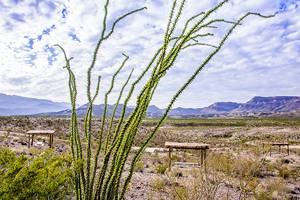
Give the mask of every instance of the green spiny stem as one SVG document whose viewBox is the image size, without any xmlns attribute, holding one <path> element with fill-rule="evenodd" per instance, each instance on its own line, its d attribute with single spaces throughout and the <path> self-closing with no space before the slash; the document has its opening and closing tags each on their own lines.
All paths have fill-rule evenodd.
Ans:
<svg viewBox="0 0 300 200">
<path fill-rule="evenodd" d="M 125 64 L 129 58 L 127 55 L 123 54 L 125 57 L 124 61 L 122 63 L 118 69 L 114 74 L 112 78 L 110 87 L 108 91 L 106 92 L 105 97 L 104 109 L 102 118 L 102 122 L 101 127 L 99 131 L 99 135 L 100 135 L 99 141 L 96 154 L 95 155 L 94 169 L 93 172 L 91 183 L 91 191 L 93 190 L 94 186 L 94 182 L 97 169 L 98 165 L 98 159 L 100 151 L 101 151 L 102 137 L 104 131 L 104 127 L 106 119 L 107 107 L 108 96 L 111 92 L 114 86 L 114 82 L 116 77 L 124 66 L 125 66 Z"/>
<path fill-rule="evenodd" d="M 71 103 L 72 107 L 71 126 L 70 132 L 71 146 L 73 160 L 75 163 L 78 158 L 82 160 L 82 151 L 79 134 L 78 131 L 77 123 L 76 110 L 76 95 L 77 97 L 76 81 L 75 77 L 70 67 L 70 60 L 73 58 L 68 59 L 65 51 L 64 48 L 57 44 L 58 45 L 53 45 L 60 48 L 64 55 L 64 56 L 66 63 L 66 68 L 68 72 L 69 76 L 69 86 Z M 81 177 L 77 178 L 76 183 L 76 191 L 80 190 L 79 195 L 81 194 L 81 179 L 83 176 L 83 178 L 82 182 L 85 183 L 84 178 L 84 173 L 82 168 L 81 171 Z M 77 158 L 75 156 L 74 149 L 74 140 L 75 142 L 77 153 Z"/>
<path fill-rule="evenodd" d="M 116 166 L 113 174 L 110 178 L 110 180 L 106 188 L 105 186 L 103 189 L 107 189 L 104 191 L 106 192 L 102 194 L 102 198 L 103 197 L 106 199 L 115 199 L 112 197 L 118 193 L 117 188 L 119 174 L 120 174 L 121 161 L 120 153 L 118 153 L 118 157 L 119 156 L 115 164 Z M 124 146 L 121 146 L 123 147 L 119 149 L 121 150 L 126 147 Z M 131 127 L 130 125 L 129 129 L 130 130 Z M 122 142 L 122 145 L 124 144 Z M 131 125 L 133 124 L 129 124 Z M 135 116 L 136 118 L 136 115 Z"/>
<path fill-rule="evenodd" d="M 167 49 L 167 46 L 169 42 L 169 33 L 170 29 L 173 29 L 171 28 L 172 20 L 174 15 L 175 7 L 176 9 L 177 0 L 174 0 L 173 3 L 172 7 L 170 11 L 168 22 L 164 37 L 164 43 L 162 49 L 162 53 L 160 59 L 158 61 L 159 64 L 164 57 Z"/>
<path fill-rule="evenodd" d="M 133 68 L 129 75 L 126 81 L 122 87 L 117 100 L 113 110 L 109 127 L 108 135 L 107 138 L 111 133 L 112 125 L 115 114 L 124 90 L 128 83 L 132 75 L 133 71 Z M 101 169 L 100 172 L 99 178 L 97 184 L 96 183 L 96 188 L 99 188 L 99 185 L 102 185 L 104 176 L 103 170 L 102 170 L 104 167 L 106 170 L 107 165 L 109 160 L 107 159 L 110 157 L 105 156 L 104 160 L 103 160 L 102 169 Z M 97 190 L 95 196 L 95 200 L 100 192 Z M 108 153 L 107 152 L 106 146 L 104 154 Z M 115 135 L 114 138 L 116 137 Z"/>
<path fill-rule="evenodd" d="M 88 137 L 87 146 L 86 165 L 86 175 L 87 191 L 85 195 L 86 195 L 85 199 L 90 199 L 92 194 L 92 189 L 93 183 L 90 179 L 91 163 L 92 150 L 91 149 L 91 143 L 92 129 L 91 131 L 92 125 L 92 118 L 93 108 L 93 104 L 99 92 L 100 84 L 101 80 L 101 76 L 99 76 L 96 90 L 94 97 L 90 99 L 89 105 L 88 108 L 86 115 L 85 127 L 85 132 Z M 90 186 L 92 188 L 87 188 Z"/>
<path fill-rule="evenodd" d="M 110 122 L 108 132 L 107 134 L 109 138 L 107 139 L 111 140 L 111 137 L 110 137 L 112 133 L 111 134 L 113 123 L 118 106 L 119 108 L 119 103 L 121 98 L 123 95 L 124 90 L 127 85 L 128 84 L 134 70 L 133 68 L 129 75 L 126 81 L 123 85 L 121 89 L 113 110 Z M 104 155 L 105 153 L 106 155 L 107 148 L 108 148 L 110 144 L 108 140 L 107 146 L 106 144 Z M 112 139 L 114 139 L 111 141 L 114 141 L 117 136 L 117 135 L 118 134 L 114 135 Z"/>
<path fill-rule="evenodd" d="M 105 182 L 103 189 L 101 192 L 101 196 L 103 197 L 107 196 L 104 194 L 109 194 L 109 192 L 113 188 L 111 187 L 115 181 L 118 174 L 117 174 L 119 162 L 120 155 L 120 151 L 122 151 L 122 148 L 120 148 L 126 131 L 130 130 L 132 123 L 136 117 L 136 113 L 140 111 L 136 108 L 134 110 L 129 117 L 129 118 L 126 122 L 119 135 L 118 138 L 116 146 L 115 153 L 113 157 L 112 164 L 109 175 L 106 181 Z M 139 103 L 139 98 L 138 101 Z M 136 104 L 139 105 L 141 104 Z"/>
<path fill-rule="evenodd" d="M 105 107 L 107 107 L 108 96 L 111 92 L 114 86 L 115 79 L 117 74 L 118 74 L 125 64 L 126 62 L 129 58 L 129 57 L 125 55 L 126 59 L 123 62 L 121 66 L 114 75 L 111 82 L 111 86 L 107 93 L 106 92 L 105 99 Z M 106 138 L 106 139 L 104 151 L 106 151 L 108 143 L 109 136 L 107 133 Z M 103 132 L 104 123 L 103 122 L 105 122 L 103 119 L 102 123 L 101 131 Z M 104 153 L 105 155 L 105 152 Z"/>
<path fill-rule="evenodd" d="M 116 187 L 115 191 L 119 191 L 121 176 L 122 178 L 122 172 L 123 174 L 124 170 L 125 163 L 128 157 L 132 146 L 134 141 L 134 139 L 137 133 L 141 123 L 143 119 L 146 115 L 146 111 L 152 98 L 152 95 L 151 95 L 147 98 L 145 98 L 145 105 L 146 109 L 144 108 L 142 109 L 143 111 L 138 120 L 135 125 L 134 129 L 132 130 L 131 131 L 132 135 L 129 135 L 129 136 L 126 142 L 127 147 L 126 151 L 125 151 L 121 161 L 119 162 L 121 163 L 120 168 L 115 186 Z M 157 85 L 157 83 L 152 93 L 153 94 Z M 124 197 L 120 196 L 119 197 L 118 199 L 122 199 Z"/>
<path fill-rule="evenodd" d="M 186 24 L 184 29 L 182 33 L 182 37 L 178 37 L 178 38 L 174 44 L 174 45 L 170 51 L 169 56 L 170 57 L 174 55 L 176 55 L 177 54 L 173 52 L 179 52 L 181 48 L 184 44 L 186 41 L 187 43 L 187 38 L 188 38 L 194 33 L 198 26 L 214 12 L 220 8 L 226 3 L 229 1 L 227 0 L 225 0 L 210 10 L 204 13 L 204 15 L 186 34 L 184 34 L 187 29 L 188 23 L 190 22 L 189 20 L 193 20 L 194 19 L 198 16 L 202 15 L 202 13 L 200 13 L 197 15 L 196 15 L 189 19 L 187 23 Z M 180 41 L 181 40 L 180 44 L 176 44 Z M 167 68 L 163 70 L 165 71 L 169 68 Z M 177 48 L 174 47 L 177 45 Z M 200 30 L 199 28 L 198 31 Z M 178 48 L 179 46 L 180 48 Z M 171 66 L 170 64 L 169 66 Z"/>
<path fill-rule="evenodd" d="M 116 19 L 113 23 L 111 29 L 107 33 L 107 21 L 109 0 L 105 0 L 103 23 L 102 31 L 93 54 L 93 59 L 88 71 L 88 79 L 87 92 L 89 104 L 84 124 L 87 141 L 87 147 L 85 159 L 82 153 L 82 149 L 81 144 L 76 111 L 76 100 L 77 94 L 75 77 L 70 67 L 70 60 L 73 58 L 68 59 L 63 49 L 66 65 L 69 75 L 69 86 L 72 109 L 72 113 L 70 127 L 70 142 L 73 160 L 77 163 L 86 162 L 86 167 L 80 165 L 80 173 L 74 176 L 77 199 L 108 199 L 123 199 L 126 190 L 131 179 L 134 167 L 148 143 L 155 134 L 165 119 L 172 106 L 178 97 L 195 78 L 202 69 L 213 57 L 221 48 L 235 27 L 241 24 L 241 21 L 250 15 L 257 15 L 263 17 L 271 17 L 269 16 L 263 16 L 258 13 L 248 13 L 235 23 L 222 19 L 215 19 L 205 22 L 212 13 L 223 6 L 228 0 L 222 2 L 208 11 L 197 14 L 187 20 L 180 35 L 175 37 L 173 36 L 184 7 L 185 0 L 181 1 L 176 12 L 177 0 L 174 0 L 170 14 L 162 46 L 158 51 L 146 68 L 133 84 L 132 84 L 124 103 L 121 116 L 117 124 L 114 128 L 112 139 L 111 137 L 112 125 L 115 114 L 114 110 L 106 136 L 106 140 L 104 145 L 102 166 L 97 176 L 97 183 L 94 188 L 94 179 L 96 179 L 98 159 L 94 164 L 91 161 L 91 139 L 92 107 L 99 90 L 99 86 L 97 83 L 96 94 L 92 98 L 91 91 L 91 74 L 96 62 L 98 52 L 103 41 L 109 38 L 114 31 L 117 24 L 123 19 L 132 14 L 145 9 L 141 8 L 129 12 Z M 146 115 L 147 110 L 157 86 L 162 78 L 166 75 L 168 71 L 174 64 L 182 50 L 197 45 L 202 45 L 214 47 L 214 50 L 180 89 L 176 92 L 163 116 L 154 129 L 150 134 L 134 157 L 130 164 L 130 169 L 129 173 L 121 187 L 120 183 L 126 162 L 135 138 L 142 121 Z M 199 41 L 199 38 L 214 35 L 210 33 L 204 34 L 197 33 L 201 30 L 207 28 L 218 28 L 211 25 L 217 22 L 229 23 L 234 25 L 224 37 L 219 46 L 216 46 Z M 151 75 L 137 97 L 136 106 L 133 111 L 125 121 L 127 103 L 132 95 L 136 85 L 145 75 L 153 65 L 153 69 Z M 101 139 L 99 144 L 102 145 L 103 126 L 101 126 L 102 133 L 98 135 Z M 107 109 L 103 117 L 101 125 L 105 122 Z M 114 109 L 117 109 L 120 99 L 118 99 Z M 123 91 L 123 87 L 118 97 L 121 98 Z M 105 104 L 107 108 L 107 95 L 106 96 Z M 196 22 L 190 28 L 189 27 L 192 22 Z M 91 176 L 90 177 L 91 169 L 94 169 Z M 195 20 L 201 16 L 200 20 Z"/>
<path fill-rule="evenodd" d="M 117 192 L 118 187 L 120 178 L 125 161 L 123 160 L 128 156 L 127 152 L 129 152 L 128 149 L 130 150 L 132 143 L 131 145 L 127 143 L 130 136 L 131 139 L 133 137 L 127 134 L 124 140 L 125 142 L 121 143 L 123 144 L 123 148 L 120 148 L 121 150 L 118 155 L 117 165 L 116 169 L 120 169 L 119 170 L 115 172 L 111 179 L 111 180 L 110 184 L 113 185 L 113 183 L 116 187 L 117 188 L 113 191 Z M 130 129 L 129 128 L 127 133 L 136 133 L 137 129 L 138 128 L 140 123 L 144 116 L 145 116 L 148 105 L 150 101 L 148 102 L 144 102 L 142 101 L 139 103 L 136 104 L 141 106 L 141 110 L 140 108 L 135 108 L 140 111 L 138 112 L 140 113 L 134 113 L 136 114 L 134 118 L 133 119 L 135 120 L 131 120 L 131 125 L 132 126 L 129 126 L 134 128 L 134 130 Z M 149 92 L 145 92 L 147 93 L 142 93 L 144 94 L 142 98 L 140 95 L 139 100 L 147 98 L 146 99 L 150 98 L 149 97 Z M 107 191 L 106 195 L 110 195 L 111 193 L 115 193 L 110 190 L 111 191 Z M 151 79 L 148 83 L 148 84 L 153 82 Z M 125 145 L 127 147 L 128 147 L 125 151 L 124 149 Z M 145 87 L 149 89 L 153 87 Z M 108 188 L 112 188 L 110 187 L 108 186 Z M 145 91 L 147 90 L 142 90 Z"/>
<path fill-rule="evenodd" d="M 207 64 L 221 49 L 225 42 L 233 31 L 240 23 L 242 21 L 248 16 L 251 15 L 257 15 L 261 17 L 267 18 L 273 16 L 264 16 L 258 13 L 247 13 L 236 22 L 227 33 L 221 41 L 219 45 L 206 59 L 197 69 L 194 73 L 177 92 L 172 99 L 165 112 L 163 116 L 158 123 L 153 131 L 136 154 L 132 162 L 131 163 L 130 171 L 128 176 L 125 181 L 125 182 L 120 198 L 121 199 L 123 198 L 127 187 L 129 183 L 132 176 L 134 167 L 136 163 L 140 157 L 146 146 L 150 141 L 153 137 L 163 122 L 166 118 L 173 105 L 176 100 L 185 89 L 187 88 L 200 72 Z"/>
<path fill-rule="evenodd" d="M 181 35 L 184 35 L 186 30 L 187 30 L 190 23 L 194 20 L 200 16 L 205 14 L 205 12 L 201 12 L 191 17 L 187 20 L 181 33 Z"/>
<path fill-rule="evenodd" d="M 183 36 L 187 30 L 188 26 L 193 20 L 202 15 L 204 15 L 201 19 L 196 22 L 196 25 L 193 26 L 192 30 L 195 30 L 196 27 L 203 22 L 214 12 L 220 8 L 226 3 L 230 0 L 225 0 L 223 1 L 213 8 L 209 10 L 206 12 L 201 12 L 193 16 L 186 21 L 188 22 L 186 22 L 181 34 Z M 175 42 L 173 47 L 178 43 L 181 38 L 179 36 L 179 39 Z M 190 32 L 189 36 L 191 34 Z"/>
<path fill-rule="evenodd" d="M 91 102 L 91 75 L 92 69 L 93 69 L 97 59 L 97 55 L 101 45 L 103 41 L 109 38 L 112 34 L 117 23 L 121 21 L 123 19 L 130 15 L 145 9 L 145 8 L 138 9 L 127 13 L 118 18 L 113 24 L 111 29 L 109 33 L 105 35 L 105 34 L 107 27 L 106 22 L 107 24 L 107 18 L 108 10 L 109 0 L 106 0 L 105 6 L 104 8 L 105 10 L 102 24 L 103 26 L 100 38 L 97 43 L 96 47 L 94 51 L 92 62 L 89 68 L 88 67 L 87 78 L 88 82 L 87 87 L 87 94 L 89 102 Z M 87 157 L 87 174 L 86 178 L 87 180 L 86 188 L 88 188 L 86 192 L 85 193 L 86 199 L 90 199 L 91 197 L 91 193 L 90 188 L 94 187 L 90 185 L 90 179 L 89 181 L 90 175 L 90 171 L 88 170 L 90 167 L 90 150 L 90 138 L 88 142 Z"/>
<path fill-rule="evenodd" d="M 119 17 L 115 20 L 109 33 L 105 36 L 104 37 L 103 39 L 105 40 L 109 38 L 113 33 L 116 26 L 120 21 L 129 16 L 133 14 L 144 10 L 148 8 L 146 7 L 141 7 L 143 8 L 136 9 L 125 14 Z"/>
<path fill-rule="evenodd" d="M 91 76 L 92 70 L 94 67 L 97 60 L 97 55 L 101 45 L 103 41 L 103 38 L 105 34 L 107 27 L 106 22 L 107 24 L 107 20 L 108 10 L 109 0 L 106 0 L 104 8 L 104 16 L 102 22 L 102 29 L 100 37 L 94 50 L 91 64 L 87 71 L 87 93 L 89 103 L 91 100 Z"/>
<path fill-rule="evenodd" d="M 119 178 L 120 180 L 120 175 L 122 171 L 124 164 L 124 150 L 123 152 L 121 147 L 121 153 L 119 153 L 118 167 L 115 167 L 122 169 L 117 173 L 115 173 L 116 176 L 112 176 L 112 177 L 116 177 L 117 176 L 117 180 L 118 180 L 116 184 L 118 187 Z M 139 110 L 142 110 L 144 114 L 140 114 L 139 112 L 138 117 L 139 115 L 138 120 L 140 121 L 143 117 L 146 112 L 145 112 L 148 106 L 148 104 L 143 102 L 144 103 L 137 103 L 137 105 L 142 105 L 145 107 Z M 128 135 L 126 137 L 125 142 L 126 140 L 125 144 L 123 143 L 124 146 L 128 144 L 127 142 L 129 137 L 133 139 L 135 134 L 133 134 L 133 137 Z M 131 132 L 135 133 L 137 131 L 128 130 L 128 132 L 133 133 Z M 128 152 L 130 151 L 126 151 L 125 158 L 128 156 Z M 137 127 L 139 126 L 139 122 L 138 125 L 137 124 L 133 125 L 133 127 Z M 154 79 L 150 80 L 150 84 L 151 83 L 155 82 L 152 80 Z M 149 95 L 149 91 L 145 96 L 148 97 Z M 111 184 L 115 182 L 113 181 L 111 181 Z M 130 144 L 128 150 L 131 147 Z M 153 87 L 148 87 L 151 88 Z M 121 159 L 122 157 L 122 161 Z M 153 92 L 152 93 L 153 95 Z"/>
<path fill-rule="evenodd" d="M 114 177 L 113 175 L 112 177 Z M 112 181 L 111 184 L 112 184 Z M 165 43 L 166 44 L 166 43 Z M 166 46 L 166 45 L 165 45 Z"/>
<path fill-rule="evenodd" d="M 131 86 L 131 87 L 126 98 L 123 106 L 122 113 L 117 126 L 116 126 L 114 135 L 118 135 L 117 139 L 116 140 L 114 139 L 112 143 L 114 144 L 110 147 L 109 154 L 106 154 L 106 158 L 110 156 L 110 154 L 112 151 L 112 149 L 116 147 L 115 153 L 116 152 L 117 152 L 119 148 L 120 144 L 121 139 L 122 141 L 123 135 L 124 134 L 119 134 L 119 132 L 125 116 L 127 104 L 129 101 L 131 97 L 136 86 L 146 74 L 153 64 L 160 53 L 162 49 L 160 48 L 155 54 L 148 65 L 142 72 Z M 114 170 L 114 165 L 112 165 L 109 174 L 110 174 L 109 177 L 111 177 Z M 116 153 L 114 154 L 112 163 L 115 163 L 116 156 L 117 154 Z M 105 187 L 104 188 L 106 187 L 109 181 L 109 179 L 107 179 L 104 184 Z M 106 168 L 105 168 L 101 171 L 100 175 L 102 173 L 106 173 Z M 101 190 L 102 184 L 98 187 L 101 188 L 98 190 Z M 129 117 L 129 118 L 130 119 L 132 116 Z M 124 125 L 127 126 L 127 124 Z"/>
<path fill-rule="evenodd" d="M 180 5 L 176 16 L 174 20 L 171 28 L 169 33 L 167 33 L 168 37 L 167 40 L 169 41 L 171 36 L 173 33 L 176 27 L 178 22 L 183 10 L 183 8 L 185 4 L 186 0 L 182 0 L 181 4 Z"/>
<path fill-rule="evenodd" d="M 210 47 L 217 48 L 217 46 L 210 44 L 196 42 L 196 43 L 189 44 L 181 48 L 182 50 L 185 49 L 190 48 L 188 47 L 199 46 L 206 46 Z"/>
</svg>

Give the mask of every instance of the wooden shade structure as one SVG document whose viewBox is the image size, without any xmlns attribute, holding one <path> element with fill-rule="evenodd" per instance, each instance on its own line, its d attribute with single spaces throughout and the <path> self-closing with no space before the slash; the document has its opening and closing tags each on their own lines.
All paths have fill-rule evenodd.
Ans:
<svg viewBox="0 0 300 200">
<path fill-rule="evenodd" d="M 52 148 L 53 146 L 53 136 L 55 132 L 54 130 L 29 130 L 31 131 L 27 131 L 29 141 L 28 142 L 28 148 L 33 145 L 33 140 L 35 135 L 39 135 L 48 136 L 49 138 L 49 147 Z"/>
<path fill-rule="evenodd" d="M 205 163 L 205 161 L 207 154 L 207 150 L 209 149 L 209 145 L 208 144 L 198 143 L 186 143 L 170 142 L 166 142 L 165 145 L 165 147 L 169 149 L 169 172 L 171 169 L 172 161 L 171 156 L 172 150 L 175 149 L 185 149 L 200 150 L 200 163 L 199 163 L 202 167 Z"/>
</svg>

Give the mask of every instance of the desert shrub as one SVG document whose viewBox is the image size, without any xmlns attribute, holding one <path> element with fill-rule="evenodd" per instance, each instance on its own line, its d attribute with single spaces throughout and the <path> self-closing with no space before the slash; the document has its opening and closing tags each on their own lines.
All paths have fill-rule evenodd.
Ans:
<svg viewBox="0 0 300 200">
<path fill-rule="evenodd" d="M 168 191 L 171 196 L 175 199 L 186 200 L 198 200 L 202 199 L 211 200 L 216 199 L 216 195 L 221 185 L 224 184 L 224 177 L 218 173 L 216 173 L 207 168 L 207 169 L 202 168 L 200 169 L 194 169 L 190 171 L 186 171 L 189 180 L 182 179 L 178 174 L 183 173 L 178 171 L 173 171 L 167 176 L 170 182 L 170 186 Z"/>
<path fill-rule="evenodd" d="M 171 159 L 173 161 L 180 161 L 181 160 L 180 156 L 174 153 L 173 152 Z"/>
<path fill-rule="evenodd" d="M 287 164 L 283 164 L 284 160 L 277 160 L 277 162 L 273 164 L 273 169 L 275 172 L 277 171 L 278 176 L 284 179 L 288 179 L 290 178 L 297 179 L 299 176 L 299 170 L 297 170 L 297 168 L 290 166 L 292 165 L 288 166 Z"/>
<path fill-rule="evenodd" d="M 175 200 L 188 200 L 188 188 L 183 186 L 175 186 L 173 190 L 172 191 L 172 195 Z"/>
<path fill-rule="evenodd" d="M 165 181 L 159 178 L 157 178 L 153 180 L 150 184 L 151 188 L 157 191 L 160 191 L 164 189 L 166 185 Z"/>
<path fill-rule="evenodd" d="M 288 179 L 290 175 L 290 171 L 289 170 L 286 166 L 279 168 L 278 173 L 279 171 L 279 176 L 285 179 Z"/>
<path fill-rule="evenodd" d="M 277 178 L 275 179 L 267 180 L 265 184 L 258 188 L 254 191 L 254 195 L 255 199 L 262 200 L 281 199 L 287 199 L 286 195 L 285 194 L 287 187 L 286 189 L 286 184 L 282 178 Z"/>
<path fill-rule="evenodd" d="M 227 175 L 231 175 L 231 174 L 233 171 L 234 164 L 234 160 L 231 155 L 227 154 L 213 154 L 208 158 L 210 159 L 207 159 L 206 163 L 209 169 L 217 172 L 221 172 Z"/>
<path fill-rule="evenodd" d="M 0 171 L 1 169 L 0 173 L 0 175 L 2 171 L 6 169 L 4 168 L 11 163 L 15 162 L 16 158 L 16 157 L 15 153 L 14 153 L 8 149 L 6 148 L 0 148 Z"/>
<path fill-rule="evenodd" d="M 155 171 L 159 174 L 164 174 L 168 167 L 166 164 L 158 164 L 155 169 L 157 170 Z"/>
<path fill-rule="evenodd" d="M 0 199 L 63 199 L 72 194 L 72 186 L 71 182 L 72 176 L 72 172 L 70 158 L 69 154 L 61 155 L 56 155 L 51 151 L 47 151 L 34 158 L 31 158 L 24 155 L 16 156 L 12 151 L 5 149 L 0 149 L 0 183 L 1 181 L 0 190 Z"/>
<path fill-rule="evenodd" d="M 215 176 L 219 177 L 220 181 L 230 185 L 235 185 L 239 188 L 240 192 L 240 199 L 246 199 L 249 195 L 253 193 L 260 184 L 259 178 L 263 176 L 262 173 L 262 168 L 265 164 L 265 160 L 260 158 L 258 155 L 254 154 L 253 157 L 244 157 L 243 155 L 237 156 L 232 155 L 228 153 L 224 153 L 220 154 L 215 154 L 211 155 L 207 161 L 208 171 Z"/>
<path fill-rule="evenodd" d="M 143 162 L 142 161 L 138 161 L 140 162 L 137 162 L 135 168 L 133 169 L 137 172 L 143 172 L 143 170 L 145 167 Z"/>
</svg>

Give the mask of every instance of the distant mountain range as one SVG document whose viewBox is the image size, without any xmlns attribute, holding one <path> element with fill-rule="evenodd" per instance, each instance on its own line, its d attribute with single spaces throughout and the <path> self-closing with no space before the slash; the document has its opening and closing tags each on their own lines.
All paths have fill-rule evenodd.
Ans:
<svg viewBox="0 0 300 200">
<path fill-rule="evenodd" d="M 284 96 L 278 96 L 274 97 L 254 97 L 249 101 L 245 103 L 225 102 L 218 102 L 211 105 L 207 107 L 201 108 L 184 108 L 180 107 L 172 109 L 169 113 L 169 116 L 173 118 L 197 118 L 220 117 L 246 117 L 244 116 L 262 117 L 283 116 L 300 117 L 300 97 Z M 166 109 L 161 109 L 153 105 L 149 105 L 147 112 L 147 117 L 156 118 L 162 116 L 165 110 Z M 71 111 L 67 109 L 62 111 L 49 113 L 44 113 L 39 115 L 52 116 L 69 116 L 71 113 Z M 104 110 L 104 105 L 102 104 L 100 105 L 94 105 L 93 114 L 95 116 L 101 116 Z M 80 116 L 84 116 L 87 108 L 87 103 L 77 109 L 77 114 Z M 116 112 L 116 117 L 119 117 L 121 114 L 123 105 L 119 105 Z M 133 111 L 134 107 L 128 107 L 126 110 L 126 117 Z M 108 115 L 111 115 L 114 107 L 113 105 L 108 105 Z"/>
<path fill-rule="evenodd" d="M 63 103 L 55 102 L 43 99 L 30 98 L 13 95 L 8 95 L 1 93 L 0 94 L 0 116 L 21 115 L 31 115 L 39 113 L 49 112 L 53 112 L 70 108 L 70 104 L 66 103 Z"/>
<path fill-rule="evenodd" d="M 246 103 L 224 102 L 218 102 L 203 108 L 184 108 L 180 107 L 172 109 L 169 114 L 170 117 L 177 118 L 196 118 L 219 117 L 242 117 L 246 116 L 261 117 L 284 116 L 300 117 L 300 97 L 294 96 L 276 96 L 274 97 L 255 97 Z M 0 116 L 19 115 L 53 116 L 71 116 L 70 104 L 66 103 L 60 103 L 47 100 L 37 99 L 10 95 L 0 94 Z M 154 118 L 162 116 L 165 110 L 152 105 L 149 105 L 147 113 L 147 117 L 151 117 Z M 94 105 L 93 112 L 93 116 L 101 116 L 104 110 L 104 104 Z M 86 104 L 77 108 L 77 114 L 80 116 L 84 116 L 88 105 Z M 121 116 L 123 105 L 119 105 L 116 112 L 116 117 Z M 107 114 L 111 115 L 115 105 L 108 105 Z M 126 110 L 126 117 L 132 112 L 134 108 L 129 106 Z"/>
</svg>

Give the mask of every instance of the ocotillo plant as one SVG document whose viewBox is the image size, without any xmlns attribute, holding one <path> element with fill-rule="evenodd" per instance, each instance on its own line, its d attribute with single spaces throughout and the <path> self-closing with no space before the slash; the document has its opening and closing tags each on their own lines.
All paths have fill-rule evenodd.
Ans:
<svg viewBox="0 0 300 200">
<path fill-rule="evenodd" d="M 113 125 L 116 111 L 125 90 L 132 76 L 132 71 L 129 75 L 128 78 L 121 89 L 113 110 L 110 117 L 107 113 L 108 98 L 114 86 L 115 79 L 130 57 L 124 54 L 125 59 L 113 76 L 109 90 L 105 93 L 104 102 L 104 110 L 103 115 L 100 121 L 100 128 L 95 138 L 92 134 L 92 117 L 93 105 L 97 96 L 99 91 L 101 78 L 99 76 L 95 94 L 91 95 L 91 81 L 92 71 L 95 65 L 97 59 L 97 55 L 104 41 L 110 38 L 119 22 L 128 16 L 144 10 L 145 8 L 140 8 L 127 13 L 117 18 L 108 30 L 107 21 L 109 6 L 109 0 L 105 0 L 104 15 L 102 22 L 102 30 L 97 44 L 92 57 L 92 61 L 87 73 L 87 90 L 88 106 L 84 121 L 84 133 L 79 133 L 76 109 L 76 101 L 77 93 L 75 76 L 72 71 L 70 66 L 70 62 L 72 58 L 68 58 L 64 49 L 59 45 L 57 45 L 63 52 L 69 77 L 69 87 L 72 110 L 70 129 L 70 144 L 75 168 L 74 177 L 76 195 L 77 199 L 84 199 L 88 200 L 93 199 L 109 200 L 114 199 L 123 199 L 131 179 L 136 164 L 148 143 L 156 133 L 166 118 L 175 101 L 182 93 L 193 81 L 200 72 L 220 50 L 235 28 L 248 16 L 253 15 L 266 18 L 272 16 L 265 16 L 258 13 L 247 13 L 235 21 L 228 21 L 224 19 L 211 19 L 211 14 L 221 8 L 228 0 L 223 1 L 211 9 L 204 12 L 200 12 L 186 20 L 183 27 L 178 27 L 178 22 L 182 17 L 185 0 L 174 0 L 170 12 L 168 23 L 163 37 L 163 42 L 141 74 L 133 81 L 123 104 L 121 116 L 117 120 L 117 125 Z M 135 154 L 129 164 L 129 171 L 125 176 L 123 172 L 129 154 L 135 138 L 142 121 L 145 118 L 147 109 L 156 90 L 161 80 L 168 72 L 184 49 L 193 47 L 195 46 L 207 46 L 213 49 L 211 52 L 199 65 L 194 72 L 183 84 L 177 91 L 169 103 L 163 115 L 148 136 L 143 142 L 141 147 Z M 211 37 L 215 36 L 209 31 L 216 28 L 217 23 L 224 23 L 230 26 L 221 39 L 218 44 L 208 44 L 200 41 L 205 37 Z M 139 82 L 144 78 L 147 73 L 151 75 L 137 95 L 135 107 L 128 118 L 125 116 L 128 103 Z M 94 141 L 96 141 L 96 149 L 92 149 Z M 83 149 L 82 141 L 86 142 Z M 108 129 L 104 129 L 106 124 L 108 124 Z M 179 34 L 175 35 L 179 28 Z"/>
</svg>

